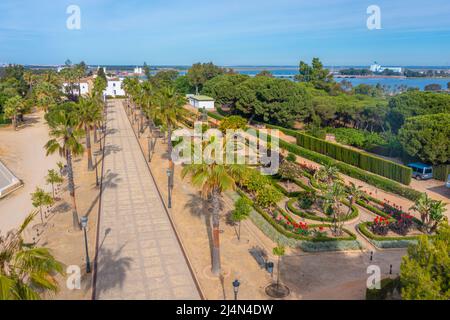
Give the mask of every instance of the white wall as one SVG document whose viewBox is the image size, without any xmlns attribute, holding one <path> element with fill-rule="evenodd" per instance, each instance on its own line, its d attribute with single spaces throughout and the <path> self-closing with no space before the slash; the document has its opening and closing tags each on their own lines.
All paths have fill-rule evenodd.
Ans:
<svg viewBox="0 0 450 320">
<path fill-rule="evenodd" d="M 215 108 L 214 101 L 199 101 L 191 97 L 190 99 L 189 97 L 189 104 L 199 109 L 204 109 L 202 108 L 209 109 L 213 109 Z"/>
<path fill-rule="evenodd" d="M 108 80 L 108 84 L 107 85 L 106 90 L 104 90 L 104 94 L 108 96 L 124 96 L 125 94 L 125 92 L 123 88 L 122 87 L 122 80 Z"/>
<path fill-rule="evenodd" d="M 89 87 L 88 83 L 81 83 L 80 87 L 81 93 L 81 95 L 85 95 L 89 94 Z M 74 83 L 73 86 L 73 91 L 74 95 L 79 95 L 78 90 L 78 83 Z M 70 90 L 66 87 L 70 84 L 66 83 L 63 83 L 63 90 L 66 94 Z"/>
</svg>

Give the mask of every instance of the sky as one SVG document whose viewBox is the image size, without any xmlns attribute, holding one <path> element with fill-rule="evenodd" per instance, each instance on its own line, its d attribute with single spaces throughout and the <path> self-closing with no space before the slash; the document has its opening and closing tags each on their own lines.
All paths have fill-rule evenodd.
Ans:
<svg viewBox="0 0 450 320">
<path fill-rule="evenodd" d="M 151 65 L 189 65 L 196 62 L 213 62 L 219 65 L 297 65 L 300 60 L 308 61 L 317 56 L 328 66 L 351 65 L 369 65 L 375 61 L 388 66 L 425 66 L 450 66 L 450 0 L 228 0 L 9 0 L 0 0 L 0 63 L 41 64 L 63 64 L 67 58 L 76 63 L 82 60 L 91 65 L 141 65 L 144 61 Z M 370 30 L 367 26 L 367 8 L 371 5 L 376 5 L 380 8 L 381 29 Z M 69 5 L 77 5 L 80 9 L 80 29 L 67 29 L 67 21 L 71 15 L 66 12 Z"/>
</svg>

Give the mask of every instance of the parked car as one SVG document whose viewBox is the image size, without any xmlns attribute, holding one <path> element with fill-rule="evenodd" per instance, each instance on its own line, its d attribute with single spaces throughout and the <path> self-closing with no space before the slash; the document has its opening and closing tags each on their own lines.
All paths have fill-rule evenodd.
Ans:
<svg viewBox="0 0 450 320">
<path fill-rule="evenodd" d="M 406 165 L 412 169 L 412 177 L 418 180 L 423 180 L 432 179 L 433 177 L 433 167 L 430 165 L 425 164 L 421 163 L 409 163 L 411 164 Z"/>
<path fill-rule="evenodd" d="M 446 185 L 447 188 L 450 188 L 450 173 L 447 178 Z"/>
</svg>

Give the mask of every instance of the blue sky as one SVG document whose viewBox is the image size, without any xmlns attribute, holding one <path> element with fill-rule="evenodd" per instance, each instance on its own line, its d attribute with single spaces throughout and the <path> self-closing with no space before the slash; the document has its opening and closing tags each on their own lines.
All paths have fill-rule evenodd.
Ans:
<svg viewBox="0 0 450 320">
<path fill-rule="evenodd" d="M 62 64 L 68 58 L 75 62 L 84 60 L 89 64 L 141 64 L 145 61 L 151 65 L 187 65 L 201 61 L 210 61 L 222 65 L 297 65 L 299 60 L 308 60 L 317 55 L 327 65 L 367 65 L 375 60 L 385 65 L 450 65 L 450 0 L 236 0 L 13 0 L 0 0 L 0 63 L 4 62 L 28 64 Z M 66 25 L 66 8 L 73 3 L 81 8 L 81 30 L 67 30 Z M 366 27 L 367 7 L 374 4 L 381 8 L 382 30 L 370 30 Z"/>
</svg>

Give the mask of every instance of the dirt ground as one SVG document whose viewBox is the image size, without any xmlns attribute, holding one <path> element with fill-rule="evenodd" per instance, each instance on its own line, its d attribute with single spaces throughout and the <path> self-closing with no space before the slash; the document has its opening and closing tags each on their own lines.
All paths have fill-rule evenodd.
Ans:
<svg viewBox="0 0 450 320">
<path fill-rule="evenodd" d="M 45 184 L 45 177 L 50 169 L 55 169 L 59 158 L 58 154 L 47 157 L 44 146 L 50 138 L 48 134 L 48 129 L 43 116 L 43 112 L 38 112 L 26 116 L 26 123 L 15 132 L 11 126 L 0 128 L 0 158 L 4 163 L 24 184 L 24 186 L 0 200 L 0 232 L 4 233 L 19 226 L 27 215 L 31 213 L 34 209 L 31 202 L 31 194 L 37 186 L 49 192 L 51 191 L 51 186 Z"/>
</svg>

